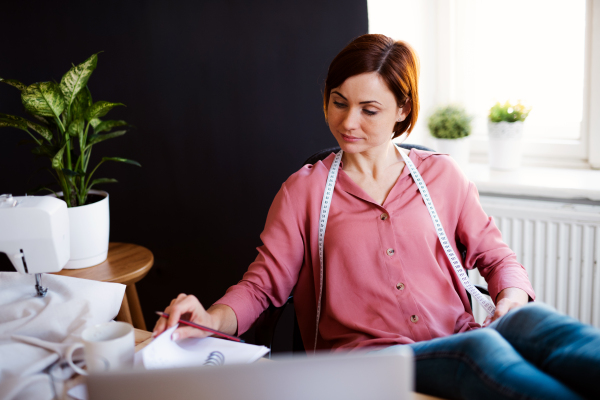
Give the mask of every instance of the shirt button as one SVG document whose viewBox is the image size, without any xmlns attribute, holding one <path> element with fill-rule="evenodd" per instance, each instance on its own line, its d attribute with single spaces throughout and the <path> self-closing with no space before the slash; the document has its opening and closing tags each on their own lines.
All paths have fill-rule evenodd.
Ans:
<svg viewBox="0 0 600 400">
<path fill-rule="evenodd" d="M 403 283 L 398 283 L 396 286 L 397 289 L 400 290 L 404 290 L 405 286 Z"/>
<path fill-rule="evenodd" d="M 388 250 L 387 248 L 386 254 L 390 256 L 391 256 L 395 253 L 394 249 L 390 248 Z"/>
<path fill-rule="evenodd" d="M 387 213 L 383 213 L 382 215 L 381 213 L 380 219 L 385 221 L 389 217 Z"/>
<path fill-rule="evenodd" d="M 417 315 L 412 315 L 410 319 L 411 321 L 411 322 L 415 323 L 418 322 L 419 319 Z"/>
</svg>

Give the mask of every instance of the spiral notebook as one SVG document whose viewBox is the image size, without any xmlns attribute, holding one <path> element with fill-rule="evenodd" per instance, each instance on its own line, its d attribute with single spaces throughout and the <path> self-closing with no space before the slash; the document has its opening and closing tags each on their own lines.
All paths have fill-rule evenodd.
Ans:
<svg viewBox="0 0 600 400">
<path fill-rule="evenodd" d="M 200 338 L 187 338 L 176 342 L 171 340 L 171 335 L 177 327 L 176 325 L 154 339 L 151 343 L 136 354 L 135 364 L 137 368 L 151 369 L 202 366 L 209 366 L 224 365 L 254 362 L 269 352 L 269 348 L 244 343 L 240 343 L 214 337 Z"/>
</svg>

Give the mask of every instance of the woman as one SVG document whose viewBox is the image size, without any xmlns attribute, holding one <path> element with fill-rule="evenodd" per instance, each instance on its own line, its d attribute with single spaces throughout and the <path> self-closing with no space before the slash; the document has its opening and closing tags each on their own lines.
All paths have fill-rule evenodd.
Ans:
<svg viewBox="0 0 600 400">
<path fill-rule="evenodd" d="M 448 398 L 582 398 L 581 395 L 600 396 L 599 390 L 587 392 L 584 384 L 600 372 L 600 333 L 538 305 L 523 306 L 536 297 L 523 267 L 517 263 L 514 253 L 502 242 L 500 232 L 480 206 L 476 189 L 447 155 L 413 150 L 398 150 L 391 139 L 412 131 L 418 116 L 418 60 L 410 46 L 381 35 L 363 35 L 352 42 L 331 62 L 324 91 L 324 111 L 330 129 L 343 151 L 331 199 L 323 245 L 323 270 L 319 250 L 320 215 L 330 169 L 335 171 L 334 154 L 293 174 L 282 186 L 269 211 L 258 256 L 240 282 L 228 290 L 225 296 L 206 311 L 194 296 L 180 294 L 165 311 L 171 316 L 156 323 L 155 335 L 176 324 L 180 317 L 232 334 L 245 332 L 268 305 L 282 306 L 293 289 L 297 316 L 306 349 L 349 350 L 368 347 L 394 351 L 394 345 L 410 345 L 415 352 L 418 391 Z M 487 282 L 497 311 L 483 323 L 492 327 L 483 329 L 474 321 L 467 294 L 442 247 L 420 193 L 403 159 L 407 156 L 422 175 L 454 252 L 466 249 L 465 268 L 477 267 Z M 203 337 L 207 333 L 188 327 L 178 327 L 172 338 Z M 591 352 L 569 350 L 568 345 L 576 341 Z"/>
</svg>

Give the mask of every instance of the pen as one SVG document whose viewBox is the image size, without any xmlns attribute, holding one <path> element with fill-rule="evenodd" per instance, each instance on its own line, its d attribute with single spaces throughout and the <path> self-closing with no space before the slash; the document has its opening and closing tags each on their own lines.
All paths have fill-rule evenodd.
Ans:
<svg viewBox="0 0 600 400">
<path fill-rule="evenodd" d="M 193 327 L 202 330 L 206 331 L 233 341 L 243 343 L 245 342 L 241 338 L 224 333 L 205 326 L 200 325 L 187 320 L 179 319 L 179 323 Z M 156 314 L 160 316 L 165 318 L 169 318 L 169 314 L 160 311 L 156 311 Z"/>
</svg>

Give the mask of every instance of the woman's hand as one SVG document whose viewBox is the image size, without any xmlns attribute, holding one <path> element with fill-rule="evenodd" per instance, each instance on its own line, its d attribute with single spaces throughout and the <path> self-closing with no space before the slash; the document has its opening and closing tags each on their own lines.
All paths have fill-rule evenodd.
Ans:
<svg viewBox="0 0 600 400">
<path fill-rule="evenodd" d="M 201 325 L 230 334 L 235 334 L 237 327 L 237 319 L 232 309 L 225 305 L 214 305 L 207 312 L 196 297 L 192 295 L 180 294 L 176 299 L 172 300 L 170 305 L 163 311 L 169 315 L 169 319 L 162 317 L 157 321 L 153 331 L 153 337 L 157 336 L 166 330 L 177 324 L 181 318 L 195 323 Z M 173 341 L 189 337 L 196 337 L 203 338 L 211 335 L 212 333 L 191 327 L 182 325 L 176 329 L 172 336 Z"/>
<path fill-rule="evenodd" d="M 511 287 L 503 290 L 497 295 L 496 310 L 493 316 L 487 316 L 482 326 L 485 327 L 506 314 L 510 310 L 526 304 L 529 300 L 529 295 L 522 289 Z"/>
</svg>

